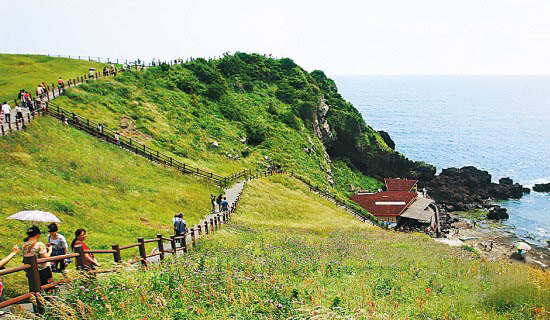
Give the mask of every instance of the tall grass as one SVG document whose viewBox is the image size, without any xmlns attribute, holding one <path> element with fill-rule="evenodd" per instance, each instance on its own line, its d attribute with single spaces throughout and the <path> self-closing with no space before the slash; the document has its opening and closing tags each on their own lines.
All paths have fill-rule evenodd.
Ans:
<svg viewBox="0 0 550 320">
<path fill-rule="evenodd" d="M 0 173 L 0 235 L 0 252 L 7 254 L 13 244 L 21 244 L 27 224 L 12 220 L 6 220 L 7 216 L 26 209 L 37 209 L 51 212 L 61 219 L 60 230 L 69 241 L 73 239 L 76 228 L 85 228 L 88 233 L 87 245 L 96 249 L 110 249 L 113 243 L 123 245 L 136 242 L 137 237 L 152 238 L 158 233 L 169 235 L 172 231 L 172 218 L 175 212 L 183 212 L 189 224 L 197 223 L 210 209 L 209 194 L 220 190 L 208 183 L 159 166 L 109 144 L 104 143 L 73 128 L 64 126 L 51 118 L 41 118 L 32 122 L 26 131 L 20 131 L 0 139 L 0 162 L 2 166 Z M 8 296 L 14 287 L 19 293 L 26 289 L 23 279 L 17 286 L 10 282 L 10 275 L 4 278 Z M 21 262 L 21 258 L 15 257 L 9 266 L 15 266 Z M 100 256 L 101 261 L 112 261 L 112 255 Z M 41 225 L 43 234 L 42 241 L 46 241 L 46 227 Z"/>
<path fill-rule="evenodd" d="M 318 198 L 288 177 L 278 176 L 248 184 L 234 219 L 217 234 L 201 240 L 196 250 L 177 260 L 169 260 L 146 270 L 117 274 L 112 277 L 73 284 L 73 289 L 49 306 L 46 318 L 55 318 L 63 311 L 67 318 L 112 319 L 226 319 L 526 319 L 547 318 L 550 305 L 549 279 L 544 273 L 530 267 L 488 262 L 458 248 L 450 248 L 420 234 L 404 234 L 389 232 L 360 223 L 329 202 Z"/>
</svg>

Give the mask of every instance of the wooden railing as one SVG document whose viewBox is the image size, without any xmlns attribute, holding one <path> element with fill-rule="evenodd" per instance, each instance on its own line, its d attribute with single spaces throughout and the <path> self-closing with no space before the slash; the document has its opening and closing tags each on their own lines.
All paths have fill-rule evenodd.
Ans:
<svg viewBox="0 0 550 320">
<path fill-rule="evenodd" d="M 340 199 L 336 196 L 328 192 L 321 189 L 317 186 L 312 184 L 311 181 L 299 175 L 295 175 L 292 171 L 289 175 L 301 181 L 308 186 L 310 191 L 317 193 L 321 196 L 333 202 L 337 205 L 343 208 L 358 219 L 364 222 L 370 223 L 377 226 L 380 226 L 378 220 L 371 214 L 367 211 L 361 208 L 353 208 L 351 203 L 347 203 Z M 351 201 L 350 199 L 346 201 Z"/>
<path fill-rule="evenodd" d="M 212 234 L 220 230 L 223 224 L 229 223 L 233 215 L 238 208 L 242 193 L 242 189 L 238 194 L 234 202 L 230 206 L 227 211 L 214 214 L 208 214 L 205 219 L 189 229 L 189 233 L 171 235 L 167 238 L 161 234 L 157 234 L 155 238 L 150 239 L 138 238 L 137 242 L 121 246 L 118 244 L 112 244 L 111 249 L 103 250 L 84 250 L 83 247 L 78 245 L 74 247 L 74 253 L 46 258 L 39 258 L 34 254 L 28 254 L 24 255 L 23 264 L 18 266 L 0 270 L 0 277 L 25 271 L 29 288 L 29 292 L 0 302 L 0 309 L 27 300 L 32 296 L 54 288 L 65 282 L 70 282 L 71 280 L 64 280 L 45 285 L 41 285 L 38 265 L 41 263 L 59 261 L 69 258 L 75 258 L 76 269 L 85 272 L 84 254 L 109 254 L 113 255 L 113 261 L 117 264 L 122 263 L 121 252 L 127 250 L 138 248 L 138 258 L 127 262 L 133 264 L 140 262 L 143 267 L 147 267 L 149 263 L 148 259 L 158 256 L 160 261 L 164 260 L 166 254 L 170 254 L 175 257 L 180 251 L 187 253 L 189 249 L 195 247 L 199 239 L 207 235 Z M 260 172 L 246 178 L 250 179 L 258 178 L 264 176 L 273 175 L 274 171 L 266 171 Z M 147 253 L 147 244 L 155 244 L 155 252 Z M 164 243 L 170 243 L 170 249 L 165 249 Z"/>
</svg>

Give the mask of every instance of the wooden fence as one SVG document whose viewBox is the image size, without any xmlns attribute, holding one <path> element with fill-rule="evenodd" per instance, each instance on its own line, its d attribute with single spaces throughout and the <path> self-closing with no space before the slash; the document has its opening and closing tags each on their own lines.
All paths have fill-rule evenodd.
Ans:
<svg viewBox="0 0 550 320">
<path fill-rule="evenodd" d="M 45 285 L 41 285 L 38 266 L 41 263 L 59 261 L 69 258 L 75 258 L 77 270 L 85 271 L 84 258 L 84 254 L 112 254 L 114 263 L 122 263 L 121 252 L 123 251 L 137 248 L 138 258 L 128 262 L 132 264 L 139 263 L 145 268 L 150 263 L 148 259 L 158 256 L 160 261 L 164 259 L 166 254 L 176 256 L 179 251 L 186 253 L 192 248 L 195 247 L 198 239 L 207 235 L 212 234 L 221 229 L 222 225 L 228 223 L 237 209 L 242 193 L 242 189 L 226 212 L 207 215 L 205 220 L 189 229 L 189 232 L 185 234 L 177 234 L 166 237 L 161 234 L 157 234 L 156 238 L 148 239 L 138 238 L 137 242 L 122 246 L 118 244 L 113 244 L 109 250 L 84 250 L 82 246 L 75 246 L 74 253 L 46 258 L 39 258 L 33 254 L 25 254 L 23 264 L 18 266 L 0 270 L 0 277 L 24 271 L 26 275 L 29 289 L 28 293 L 0 302 L 0 309 L 27 300 L 32 296 L 54 288 L 65 282 L 69 282 L 72 280 L 65 280 Z M 273 175 L 274 171 L 257 172 L 254 176 L 249 176 L 248 179 L 257 178 L 263 176 Z M 155 245 L 156 252 L 147 254 L 147 246 Z M 170 249 L 165 248 L 164 243 L 170 243 Z"/>
<path fill-rule="evenodd" d="M 321 196 L 333 202 L 337 205 L 343 208 L 358 219 L 363 222 L 370 223 L 377 226 L 380 226 L 378 220 L 371 214 L 367 211 L 363 209 L 359 209 L 353 208 L 348 204 L 347 204 L 334 195 L 328 192 L 321 189 L 317 186 L 313 185 L 310 180 L 308 180 L 301 176 L 295 174 L 291 171 L 290 175 L 295 178 L 301 181 L 308 186 L 310 191 L 317 193 Z"/>
</svg>

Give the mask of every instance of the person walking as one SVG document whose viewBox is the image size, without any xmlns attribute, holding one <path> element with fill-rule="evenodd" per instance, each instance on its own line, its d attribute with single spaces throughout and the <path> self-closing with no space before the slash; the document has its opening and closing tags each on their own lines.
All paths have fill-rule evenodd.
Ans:
<svg viewBox="0 0 550 320">
<path fill-rule="evenodd" d="M 48 245 L 52 247 L 52 251 L 51 256 L 58 256 L 68 254 L 68 246 L 66 240 L 64 236 L 58 233 L 58 227 L 56 223 L 51 223 L 48 227 L 49 236 L 48 237 Z M 63 272 L 65 269 L 67 264 L 65 259 L 61 260 L 57 260 L 53 262 L 52 271 L 55 272 Z"/>
<path fill-rule="evenodd" d="M 85 242 L 87 234 L 85 229 L 77 229 L 75 232 L 75 237 L 71 244 L 71 249 L 74 253 L 74 247 L 78 245 L 82 246 L 83 250 L 90 250 L 88 246 L 87 246 Z M 84 262 L 84 270 L 92 270 L 96 268 L 101 266 L 96 259 L 92 253 L 85 253 L 83 258 Z"/>
<path fill-rule="evenodd" d="M 223 197 L 223 195 L 224 194 L 220 193 L 216 200 L 216 202 L 218 206 L 218 211 L 221 211 L 221 205 Z"/>
<path fill-rule="evenodd" d="M 29 254 L 36 254 L 40 258 L 49 258 L 52 252 L 52 247 L 47 247 L 43 242 L 39 241 L 41 234 L 40 229 L 36 226 L 32 226 L 26 231 L 27 236 L 24 240 L 22 251 L 24 255 Z M 50 266 L 50 262 L 46 262 L 40 263 L 38 265 L 39 274 L 41 285 L 45 285 L 49 284 L 53 282 L 53 278 L 52 271 Z"/>
<path fill-rule="evenodd" d="M 228 202 L 226 198 L 227 197 L 224 197 L 222 202 L 221 203 L 222 210 L 223 212 L 227 212 L 228 210 Z"/>
<path fill-rule="evenodd" d="M 15 109 L 16 113 L 15 117 L 16 119 L 16 123 L 19 122 L 22 124 L 23 124 L 23 115 L 22 111 L 23 111 L 21 107 L 20 106 L 16 104 Z"/>
<path fill-rule="evenodd" d="M 121 145 L 120 138 L 120 136 L 118 132 L 119 131 L 115 132 L 115 137 L 114 135 L 116 143 L 119 147 Z"/>
<path fill-rule="evenodd" d="M 16 245 L 14 245 L 10 253 L 4 259 L 0 260 L 0 270 L 5 269 L 5 267 L 9 262 L 19 251 L 19 247 Z M 2 278 L 0 275 L 0 302 L 2 299 L 3 285 Z"/>
<path fill-rule="evenodd" d="M 210 197 L 212 208 L 212 212 L 215 212 L 216 204 L 216 196 L 213 194 L 211 194 Z"/>
<path fill-rule="evenodd" d="M 65 87 L 63 79 L 60 77 L 59 76 L 58 83 L 58 91 L 59 95 L 63 94 L 65 90 L 64 89 Z"/>
<path fill-rule="evenodd" d="M 175 235 L 178 236 L 182 235 L 186 235 L 187 231 L 186 221 L 183 219 L 183 215 L 184 214 L 180 213 L 177 215 L 177 219 L 174 223 L 174 227 Z M 180 241 L 178 242 L 182 243 L 187 240 L 184 238 Z"/>
<path fill-rule="evenodd" d="M 11 122 L 11 108 L 7 102 L 5 100 L 2 106 L 2 110 L 4 114 L 5 123 L 10 124 Z"/>
</svg>

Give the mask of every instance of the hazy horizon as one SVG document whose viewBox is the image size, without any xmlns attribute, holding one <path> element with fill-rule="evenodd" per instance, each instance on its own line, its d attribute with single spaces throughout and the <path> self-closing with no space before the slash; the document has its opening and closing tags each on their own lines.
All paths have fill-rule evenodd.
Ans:
<svg viewBox="0 0 550 320">
<path fill-rule="evenodd" d="M 547 62 L 550 52 L 550 2 L 538 0 L 489 0 L 485 1 L 469 0 L 458 2 L 431 0 L 408 1 L 404 0 L 374 1 L 297 1 L 283 0 L 276 2 L 244 0 L 230 2 L 213 0 L 157 1 L 136 0 L 131 2 L 104 0 L 89 2 L 62 0 L 52 3 L 35 0 L 22 0 L 3 4 L 4 12 L 10 12 L 3 17 L 3 30 L 0 34 L 0 52 L 78 55 L 149 59 L 153 58 L 206 57 L 237 51 L 271 54 L 276 57 L 289 57 L 307 70 L 320 69 L 331 75 L 550 75 L 550 66 Z"/>
</svg>

